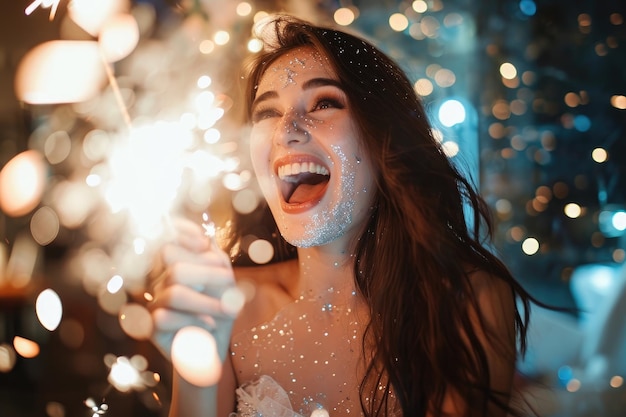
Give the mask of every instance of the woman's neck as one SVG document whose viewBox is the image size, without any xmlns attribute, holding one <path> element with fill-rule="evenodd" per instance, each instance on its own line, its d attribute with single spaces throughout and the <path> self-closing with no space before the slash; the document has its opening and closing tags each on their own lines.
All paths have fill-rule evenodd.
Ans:
<svg viewBox="0 0 626 417">
<path fill-rule="evenodd" d="M 311 300 L 318 299 L 323 303 L 344 305 L 356 295 L 356 289 L 354 279 L 354 257 L 347 252 L 341 251 L 333 251 L 326 247 L 316 247 L 312 248 L 298 248 L 299 283 L 296 296 L 302 298 Z"/>
</svg>

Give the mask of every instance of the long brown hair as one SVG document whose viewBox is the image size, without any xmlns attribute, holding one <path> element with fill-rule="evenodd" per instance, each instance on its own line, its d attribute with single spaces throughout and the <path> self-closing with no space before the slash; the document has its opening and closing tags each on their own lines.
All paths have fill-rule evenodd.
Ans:
<svg viewBox="0 0 626 417">
<path fill-rule="evenodd" d="M 345 32 L 313 25 L 289 16 L 275 16 L 264 32 L 265 50 L 254 57 L 246 77 L 246 97 L 248 108 L 255 96 L 258 82 L 269 64 L 289 50 L 303 46 L 312 46 L 327 58 L 348 97 L 363 142 L 377 171 L 375 205 L 369 222 L 355 245 L 355 282 L 369 305 L 371 319 L 367 329 L 367 340 L 376 340 L 376 345 L 360 389 L 363 412 L 370 417 L 385 415 L 393 391 L 404 416 L 442 415 L 443 398 L 450 387 L 465 400 L 471 412 L 486 416 L 491 403 L 511 412 L 506 396 L 492 391 L 487 354 L 468 315 L 469 308 L 479 312 L 478 303 L 470 282 L 468 266 L 483 271 L 508 283 L 512 296 L 521 300 L 522 309 L 515 308 L 515 324 L 521 352 L 525 349 L 526 331 L 529 314 L 529 296 L 515 280 L 508 269 L 486 246 L 483 239 L 490 238 L 492 227 L 488 208 L 474 187 L 450 161 L 433 135 L 422 104 L 408 78 L 396 63 L 369 42 Z M 468 223 L 466 213 L 468 207 L 472 217 Z"/>
</svg>

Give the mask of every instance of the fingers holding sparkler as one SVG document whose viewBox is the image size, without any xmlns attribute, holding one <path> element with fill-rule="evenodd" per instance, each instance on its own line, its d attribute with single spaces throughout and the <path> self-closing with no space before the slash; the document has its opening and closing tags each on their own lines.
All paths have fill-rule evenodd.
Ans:
<svg viewBox="0 0 626 417">
<path fill-rule="evenodd" d="M 227 353 L 233 322 L 244 301 L 235 283 L 234 274 L 229 258 L 219 247 L 215 240 L 215 226 L 206 215 L 201 226 L 185 219 L 176 219 L 171 222 L 174 233 L 171 240 L 162 246 L 149 279 L 152 291 L 153 300 L 150 304 L 154 326 L 153 342 L 172 362 L 175 368 L 189 382 L 199 385 L 213 384 L 221 372 L 221 362 Z M 195 370 L 213 368 L 213 378 L 200 378 Z M 215 353 L 205 352 L 205 355 L 194 356 L 200 345 L 213 349 Z M 195 363 L 188 362 L 195 357 L 201 362 Z"/>
</svg>

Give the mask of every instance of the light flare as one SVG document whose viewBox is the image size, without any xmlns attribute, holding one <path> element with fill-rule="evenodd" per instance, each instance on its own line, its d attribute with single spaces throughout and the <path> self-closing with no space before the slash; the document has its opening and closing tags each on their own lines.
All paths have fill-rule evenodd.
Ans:
<svg viewBox="0 0 626 417">
<path fill-rule="evenodd" d="M 25 14 L 28 15 L 32 14 L 38 7 L 45 8 L 50 8 L 50 12 L 49 19 L 51 22 L 55 18 L 58 7 L 60 0 L 35 0 L 30 4 L 29 4 L 25 10 Z"/>
<path fill-rule="evenodd" d="M 61 321 L 63 310 L 62 303 L 57 293 L 53 290 L 48 288 L 39 294 L 36 300 L 36 312 L 39 320 L 43 327 L 50 331 L 54 331 L 57 328 Z"/>
<path fill-rule="evenodd" d="M 204 329 L 196 326 L 188 326 L 178 331 L 174 337 L 171 348 L 172 364 L 182 377 L 191 384 L 201 387 L 207 387 L 216 384 L 221 376 L 222 370 L 221 362 L 217 350 L 216 341 L 211 333 Z"/>
</svg>

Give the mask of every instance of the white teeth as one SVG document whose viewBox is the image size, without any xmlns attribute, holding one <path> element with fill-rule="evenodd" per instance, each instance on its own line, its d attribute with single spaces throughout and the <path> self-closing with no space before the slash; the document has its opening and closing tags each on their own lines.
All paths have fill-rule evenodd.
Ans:
<svg viewBox="0 0 626 417">
<path fill-rule="evenodd" d="M 286 177 L 298 175 L 298 174 L 307 172 L 316 174 L 325 175 L 329 175 L 329 171 L 324 167 L 320 165 L 313 162 L 304 162 L 300 163 L 296 162 L 289 164 L 283 165 L 278 168 L 278 175 L 281 180 L 285 180 Z"/>
</svg>

